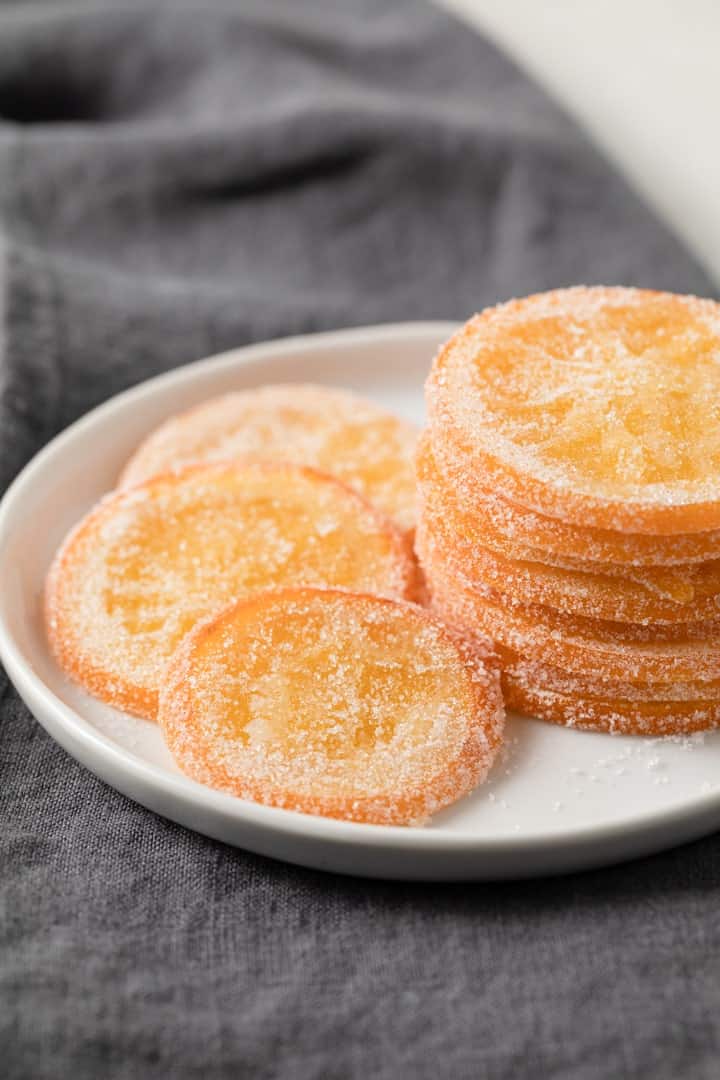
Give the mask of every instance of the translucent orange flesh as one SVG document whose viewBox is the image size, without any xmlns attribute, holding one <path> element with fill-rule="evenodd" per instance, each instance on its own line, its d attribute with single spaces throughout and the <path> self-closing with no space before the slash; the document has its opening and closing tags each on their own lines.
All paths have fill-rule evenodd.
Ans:
<svg viewBox="0 0 720 1080">
<path fill-rule="evenodd" d="M 461 473 L 500 483 L 508 496 L 525 507 L 574 524 L 652 534 L 688 533 L 720 527 L 720 307 L 712 301 L 633 289 L 579 287 L 513 301 L 477 315 L 452 339 L 436 359 L 427 387 L 432 430 L 442 432 L 443 445 Z"/>
<path fill-rule="evenodd" d="M 296 583 L 335 586 L 399 597 L 413 596 L 417 573 L 405 539 L 385 518 L 351 490 L 330 477 L 299 466 L 246 464 L 191 467 L 106 498 L 71 534 L 53 563 L 45 593 L 48 634 L 63 669 L 95 695 L 130 712 L 153 718 L 157 708 L 157 696 L 164 666 L 179 640 L 197 621 L 230 602 L 260 590 Z"/>
<path fill-rule="evenodd" d="M 182 769 L 197 781 L 265 804 L 358 821 L 388 824 L 414 824 L 469 792 L 486 774 L 500 743 L 503 715 L 498 676 L 456 643 L 442 625 L 416 606 L 330 590 L 291 589 L 258 595 L 199 625 L 185 640 L 171 661 L 158 717 L 171 752 Z"/>
<path fill-rule="evenodd" d="M 125 467 L 120 482 L 125 486 L 142 482 L 154 475 L 192 463 L 220 460 L 280 460 L 313 467 L 333 475 L 354 488 L 394 520 L 405 532 L 415 525 L 415 487 L 413 461 L 418 429 L 369 401 L 345 391 L 318 386 L 285 384 L 235 392 L 210 400 L 165 422 L 144 441 Z"/>
</svg>

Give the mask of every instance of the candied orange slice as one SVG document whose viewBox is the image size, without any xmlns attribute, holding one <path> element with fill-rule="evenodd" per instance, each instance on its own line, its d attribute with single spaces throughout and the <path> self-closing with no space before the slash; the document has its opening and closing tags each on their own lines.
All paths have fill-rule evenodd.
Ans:
<svg viewBox="0 0 720 1080">
<path fill-rule="evenodd" d="M 441 537 L 446 548 L 463 568 L 468 577 L 483 577 L 485 553 L 489 551 L 513 563 L 531 563 L 552 570 L 568 571 L 573 575 L 582 575 L 576 579 L 581 586 L 587 586 L 588 576 L 615 579 L 607 588 L 623 590 L 626 582 L 640 599 L 640 605 L 650 603 L 648 596 L 678 604 L 697 602 L 710 611 L 713 602 L 709 599 L 720 594 L 720 559 L 667 566 L 640 566 L 585 562 L 515 545 L 505 537 L 490 530 L 476 529 L 475 535 L 468 529 L 454 530 L 451 516 L 440 504 L 431 505 L 421 498 L 420 511 L 427 528 Z M 674 610 L 671 605 L 668 609 L 670 621 L 674 618 Z M 717 606 L 720 615 L 720 600 Z M 658 619 L 665 618 L 658 613 Z"/>
<path fill-rule="evenodd" d="M 670 622 L 720 617 L 720 559 L 674 566 L 623 566 L 585 562 L 546 555 L 536 549 L 517 547 L 492 531 L 455 530 L 451 515 L 437 504 L 431 506 L 423 497 L 420 501 L 420 511 L 426 530 L 433 533 L 467 578 L 491 583 L 500 575 L 527 591 L 528 599 L 601 618 L 643 621 Z"/>
<path fill-rule="evenodd" d="M 557 724 L 584 730 L 630 735 L 659 737 L 670 736 L 686 736 L 696 732 L 713 729 L 720 725 L 720 701 L 643 701 L 584 697 L 575 693 L 568 695 L 523 682 L 512 676 L 503 676 L 503 687 L 507 708 Z"/>
<path fill-rule="evenodd" d="M 664 641 L 661 635 L 662 627 L 638 627 L 566 616 L 538 605 L 513 604 L 501 597 L 474 589 L 456 572 L 440 561 L 420 525 L 417 545 L 431 597 L 431 607 L 456 630 L 469 636 L 478 635 L 495 643 L 502 658 L 503 649 L 562 669 L 603 679 L 614 679 L 636 684 L 716 681 L 720 679 L 720 633 L 715 622 L 711 636 L 708 623 L 670 627 Z"/>
<path fill-rule="evenodd" d="M 720 307 L 713 301 L 635 289 L 578 287 L 529 297 L 492 308 L 470 320 L 447 344 L 436 359 L 426 388 L 432 427 L 460 484 L 471 485 L 473 476 L 482 476 L 485 487 L 499 485 L 508 498 L 540 513 L 580 525 L 653 534 L 691 533 L 720 526 Z"/>
<path fill-rule="evenodd" d="M 137 715 L 154 718 L 163 666 L 182 636 L 200 619 L 233 600 L 262 589 L 296 583 L 330 585 L 399 597 L 412 596 L 416 574 L 405 538 L 377 510 L 339 481 L 310 469 L 294 465 L 254 463 L 189 467 L 179 473 L 162 475 L 136 487 L 114 493 L 100 503 L 69 536 L 53 562 L 46 588 L 46 619 L 50 641 L 63 670 L 99 698 Z"/>
<path fill-rule="evenodd" d="M 418 429 L 360 396 L 345 391 L 319 386 L 286 384 L 230 393 L 210 400 L 161 424 L 141 445 L 122 471 L 121 484 L 126 486 L 141 482 L 153 475 L 193 463 L 222 459 L 283 460 L 314 467 L 338 477 L 380 508 L 404 530 L 410 530 L 415 524 L 415 486 L 413 460 Z"/>
<path fill-rule="evenodd" d="M 501 741 L 504 717 L 498 676 L 455 642 L 445 627 L 417 606 L 348 592 L 302 588 L 273 591 L 242 601 L 199 625 L 188 634 L 171 660 L 161 697 L 159 721 L 168 745 L 180 768 L 194 780 L 257 802 L 318 815 L 379 824 L 420 824 L 436 811 L 467 794 L 487 774 Z"/>
<path fill-rule="evenodd" d="M 465 483 L 456 489 L 439 467 L 428 430 L 420 438 L 417 457 L 417 475 L 423 509 L 446 522 L 447 531 L 467 547 L 480 543 L 510 557 L 581 569 L 589 563 L 602 566 L 605 573 L 626 573 L 629 568 L 650 569 L 653 575 L 664 574 L 677 565 L 682 575 L 692 564 L 716 558 L 720 549 L 720 531 L 714 530 L 665 537 L 616 532 L 573 525 L 539 514 L 509 501 L 498 491 L 491 491 L 481 486 L 481 479 L 473 475 L 471 487 Z"/>
<path fill-rule="evenodd" d="M 720 636 L 720 616 L 687 622 L 679 621 L 659 623 L 634 623 L 570 613 L 538 603 L 532 603 L 525 593 L 509 591 L 507 581 L 502 582 L 500 588 L 494 588 L 486 582 L 470 579 L 465 564 L 456 557 L 457 551 L 430 528 L 425 520 L 421 518 L 415 545 L 422 562 L 420 573 L 461 583 L 461 588 L 477 593 L 502 606 L 518 607 L 530 616 L 536 612 L 540 621 L 548 618 L 564 632 L 574 635 L 596 637 L 620 643 L 636 642 L 645 643 L 653 641 L 667 642 L 693 640 L 699 641 Z M 424 582 L 425 595 L 429 595 L 428 583 Z"/>
<path fill-rule="evenodd" d="M 569 672 L 545 663 L 526 659 L 507 649 L 502 649 L 501 666 L 506 675 L 524 684 L 567 695 L 612 700 L 647 702 L 657 701 L 666 702 L 720 701 L 720 681 L 685 683 L 658 683 L 638 685 L 616 679 L 598 678 L 585 673 Z"/>
<path fill-rule="evenodd" d="M 637 573 L 625 578 L 545 565 L 541 563 L 510 559 L 475 544 L 469 551 L 456 539 L 460 554 L 451 545 L 444 522 L 430 516 L 422 525 L 429 534 L 436 536 L 447 554 L 447 560 L 474 586 L 521 598 L 523 603 L 539 604 L 560 611 L 603 620 L 643 624 L 683 623 L 717 619 L 720 615 L 720 561 L 698 565 L 684 576 L 677 574 L 659 575 L 655 581 L 648 567 L 643 576 Z"/>
</svg>

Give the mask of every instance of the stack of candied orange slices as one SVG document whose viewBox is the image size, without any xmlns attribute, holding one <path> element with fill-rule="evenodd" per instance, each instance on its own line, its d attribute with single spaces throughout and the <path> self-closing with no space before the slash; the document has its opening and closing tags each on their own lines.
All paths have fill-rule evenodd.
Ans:
<svg viewBox="0 0 720 1080">
<path fill-rule="evenodd" d="M 277 806 L 371 823 L 414 824 L 469 792 L 488 772 L 501 740 L 504 712 L 498 672 L 439 620 L 416 605 L 420 577 L 411 544 L 415 518 L 415 428 L 352 394 L 318 387 L 282 386 L 231 393 L 166 422 L 145 441 L 124 469 L 119 489 L 105 497 L 65 539 L 48 574 L 45 597 L 47 634 L 59 664 L 70 677 L 103 702 L 159 723 L 177 763 L 192 778 L 242 797 Z"/>
<path fill-rule="evenodd" d="M 430 425 L 421 440 L 417 462 L 420 496 L 417 546 L 435 610 L 451 626 L 480 640 L 491 639 L 501 660 L 507 705 L 559 724 L 604 731 L 651 735 L 686 734 L 720 723 L 720 305 L 708 300 L 629 288 L 577 287 L 528 297 L 489 309 L 471 319 L 438 353 L 426 387 Z"/>
<path fill-rule="evenodd" d="M 121 486 L 135 485 L 159 473 L 184 467 L 191 463 L 233 459 L 250 460 L 279 460 L 309 466 L 330 474 L 352 487 L 392 519 L 403 532 L 413 532 L 416 514 L 416 486 L 413 461 L 417 437 L 415 426 L 355 394 L 335 388 L 301 384 L 280 384 L 233 392 L 214 398 L 168 420 L 147 437 L 124 468 L 120 480 Z"/>
</svg>

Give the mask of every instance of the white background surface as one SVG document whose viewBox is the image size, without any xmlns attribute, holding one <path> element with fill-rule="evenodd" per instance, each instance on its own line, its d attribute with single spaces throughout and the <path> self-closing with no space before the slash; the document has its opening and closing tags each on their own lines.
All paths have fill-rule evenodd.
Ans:
<svg viewBox="0 0 720 1080">
<path fill-rule="evenodd" d="M 437 0 L 486 31 L 576 117 L 641 194 L 697 255 L 716 282 L 720 281 L 720 2 L 713 0 Z"/>
</svg>

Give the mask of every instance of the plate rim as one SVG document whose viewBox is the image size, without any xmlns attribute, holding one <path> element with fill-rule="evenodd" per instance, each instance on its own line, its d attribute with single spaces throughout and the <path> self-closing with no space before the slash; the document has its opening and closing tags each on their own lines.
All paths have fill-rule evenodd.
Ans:
<svg viewBox="0 0 720 1080">
<path fill-rule="evenodd" d="M 0 596 L 0 657 L 8 676 L 36 719 L 52 738 L 85 767 L 117 790 L 124 790 L 113 780 L 107 780 L 87 758 L 104 761 L 123 774 L 148 784 L 188 808 L 203 804 L 219 816 L 269 832 L 341 846 L 442 855 L 505 856 L 512 862 L 525 854 L 536 860 L 544 854 L 569 855 L 586 847 L 623 840 L 629 853 L 587 860 L 587 865 L 600 865 L 633 856 L 633 839 L 642 840 L 640 851 L 644 854 L 704 835 L 712 829 L 711 817 L 720 828 L 720 792 L 700 792 L 673 805 L 646 811 L 625 820 L 529 832 L 474 836 L 470 830 L 449 827 L 436 830 L 349 822 L 260 804 L 209 788 L 135 755 L 111 739 L 55 694 L 26 660 L 5 618 L 5 603 Z M 281 352 L 301 355 L 323 345 L 331 347 L 434 336 L 440 339 L 459 324 L 445 319 L 370 325 L 273 339 L 220 352 L 147 379 L 107 399 L 69 425 L 39 450 L 15 477 L 0 502 L 0 559 L 11 532 L 15 506 L 33 485 L 36 473 L 60 450 L 107 417 L 150 392 L 158 395 L 167 384 L 190 383 L 199 376 L 243 367 Z M 31 703 L 38 703 L 53 718 L 49 726 Z M 480 866 L 475 868 L 484 878 L 495 876 Z M 550 866 L 534 873 L 564 872 Z M 666 843 L 666 830 L 673 830 L 676 838 Z M 172 814 L 150 808 L 153 812 L 172 819 Z M 519 872 L 507 876 L 531 876 L 531 872 Z M 123 792 L 138 803 L 143 800 Z"/>
</svg>

